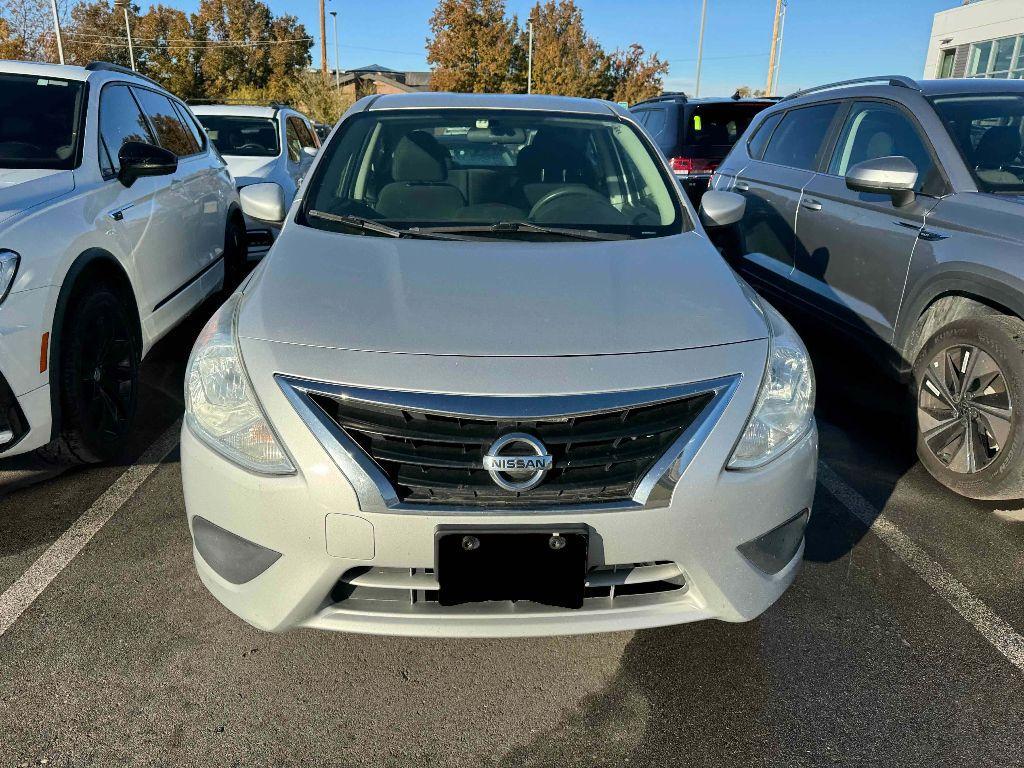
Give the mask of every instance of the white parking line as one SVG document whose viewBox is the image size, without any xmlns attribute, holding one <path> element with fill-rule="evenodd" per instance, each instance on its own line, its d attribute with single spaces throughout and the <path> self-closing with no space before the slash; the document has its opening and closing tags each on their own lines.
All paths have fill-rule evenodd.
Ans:
<svg viewBox="0 0 1024 768">
<path fill-rule="evenodd" d="M 139 460 L 125 471 L 32 565 L 18 580 L 0 595 L 0 637 L 4 634 L 22 614 L 136 491 L 178 444 L 181 426 L 180 418 L 148 447 Z"/>
<path fill-rule="evenodd" d="M 949 604 L 979 633 L 1012 664 L 1024 673 L 1024 637 L 999 616 L 935 561 L 895 524 L 842 479 L 822 460 L 818 466 L 818 481 L 855 517 L 865 524 L 895 554 L 930 586 L 936 594 Z"/>
</svg>

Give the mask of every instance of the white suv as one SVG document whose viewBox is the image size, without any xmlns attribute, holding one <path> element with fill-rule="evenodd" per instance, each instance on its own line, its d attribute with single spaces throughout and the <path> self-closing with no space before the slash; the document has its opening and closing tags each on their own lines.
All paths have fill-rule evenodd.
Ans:
<svg viewBox="0 0 1024 768">
<path fill-rule="evenodd" d="M 220 105 L 193 106 L 194 111 L 216 148 L 224 158 L 239 188 L 258 183 L 272 183 L 278 185 L 284 208 L 290 207 L 303 178 L 321 146 L 315 130 L 308 117 L 286 106 Z M 250 258 L 260 258 L 267 252 L 280 227 L 246 217 Z"/>
<path fill-rule="evenodd" d="M 79 462 L 105 460 L 117 455 L 134 422 L 139 361 L 155 343 L 206 298 L 237 278 L 244 262 L 244 227 L 236 191 L 226 167 L 187 108 L 152 81 L 105 62 L 79 67 L 4 61 L 0 65 L 0 458 L 50 445 L 47 449 Z"/>
</svg>

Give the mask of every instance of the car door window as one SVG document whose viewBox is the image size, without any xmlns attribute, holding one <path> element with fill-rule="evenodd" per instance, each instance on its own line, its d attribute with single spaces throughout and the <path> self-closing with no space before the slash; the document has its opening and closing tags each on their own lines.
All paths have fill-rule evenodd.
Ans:
<svg viewBox="0 0 1024 768">
<path fill-rule="evenodd" d="M 667 110 L 658 108 L 650 110 L 650 115 L 644 126 L 653 138 L 659 138 L 665 129 L 667 121 Z"/>
<path fill-rule="evenodd" d="M 200 129 L 197 122 L 183 105 L 172 101 L 172 104 L 180 119 L 192 135 L 196 143 L 200 150 L 205 149 L 205 139 L 203 131 Z"/>
<path fill-rule="evenodd" d="M 169 99 L 161 94 L 142 88 L 132 88 L 135 95 L 154 128 L 160 145 L 181 158 L 199 152 L 199 146 L 192 134 L 182 122 Z"/>
<path fill-rule="evenodd" d="M 927 182 L 934 172 L 934 164 L 930 153 L 912 121 L 895 106 L 879 102 L 859 102 L 854 104 L 849 114 L 830 162 L 829 173 L 838 176 L 845 176 L 851 167 L 865 161 L 888 156 L 905 156 L 917 167 L 919 188 Z"/>
<path fill-rule="evenodd" d="M 297 118 L 289 118 L 295 121 L 295 126 L 299 140 L 304 148 L 308 148 L 317 149 L 317 144 L 312 132 L 307 124 L 304 120 Z"/>
<path fill-rule="evenodd" d="M 751 157 L 758 160 L 762 159 L 765 150 L 774 130 L 782 119 L 784 113 L 780 112 L 769 116 L 758 126 L 753 135 L 748 142 L 748 151 Z"/>
<path fill-rule="evenodd" d="M 832 122 L 839 107 L 839 103 L 829 103 L 795 109 L 787 112 L 769 140 L 763 159 L 767 162 L 805 170 L 815 170 L 817 166 L 817 159 Z"/>
<path fill-rule="evenodd" d="M 286 140 L 289 158 L 293 162 L 299 162 L 301 158 L 302 144 L 298 130 L 297 125 L 299 121 L 293 117 L 289 117 L 286 122 Z"/>
<path fill-rule="evenodd" d="M 117 173 L 119 169 L 118 153 L 123 144 L 133 141 L 152 143 L 154 140 L 145 117 L 127 85 L 107 85 L 101 93 L 99 114 L 101 167 L 105 176 Z"/>
<path fill-rule="evenodd" d="M 641 125 L 646 127 L 648 121 L 652 110 L 646 109 L 644 110 L 637 110 L 632 112 L 635 120 Z"/>
</svg>

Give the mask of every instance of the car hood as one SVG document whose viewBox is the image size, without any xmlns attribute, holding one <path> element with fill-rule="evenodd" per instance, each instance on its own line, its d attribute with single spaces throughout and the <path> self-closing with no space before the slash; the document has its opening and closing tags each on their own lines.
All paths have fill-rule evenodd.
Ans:
<svg viewBox="0 0 1024 768">
<path fill-rule="evenodd" d="M 237 327 L 241 337 L 348 350 L 458 356 L 555 356 L 615 354 L 690 349 L 764 338 L 768 335 L 764 321 L 743 293 L 734 274 L 703 235 L 693 232 L 665 238 L 600 242 L 452 241 L 343 235 L 292 224 L 287 226 L 246 291 Z"/>
<path fill-rule="evenodd" d="M 256 183 L 265 179 L 272 171 L 277 158 L 225 155 L 223 157 L 231 174 L 239 185 L 246 183 Z"/>
<path fill-rule="evenodd" d="M 74 179 L 72 171 L 61 170 L 16 169 L 0 169 L 0 224 L 20 212 L 46 202 L 60 195 L 68 193 L 74 189 Z"/>
</svg>

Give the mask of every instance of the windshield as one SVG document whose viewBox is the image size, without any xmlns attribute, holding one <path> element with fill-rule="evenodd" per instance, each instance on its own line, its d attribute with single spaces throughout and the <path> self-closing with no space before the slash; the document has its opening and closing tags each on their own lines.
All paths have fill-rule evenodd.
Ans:
<svg viewBox="0 0 1024 768">
<path fill-rule="evenodd" d="M 614 118 L 586 118 L 534 111 L 405 111 L 366 113 L 350 118 L 327 147 L 308 188 L 300 222 L 312 227 L 344 230 L 347 225 L 338 217 L 357 217 L 383 223 L 405 232 L 434 227 L 456 232 L 463 228 L 477 236 L 535 239 L 569 238 L 568 230 L 606 233 L 617 236 L 648 237 L 679 233 L 685 221 L 671 182 L 636 129 Z M 367 234 L 381 234 L 380 228 L 361 228 Z"/>
<path fill-rule="evenodd" d="M 767 107 L 767 103 L 736 103 L 734 104 L 696 104 L 686 112 L 687 118 L 682 132 L 681 143 L 687 147 L 689 156 L 724 156 L 758 113 Z"/>
<path fill-rule="evenodd" d="M 81 122 L 81 103 L 85 85 L 81 82 L 32 76 L 0 74 L 0 167 L 22 169 L 72 169 L 76 164 Z"/>
<path fill-rule="evenodd" d="M 933 103 L 982 192 L 1024 193 L 1024 163 L 1021 158 L 1022 143 L 1022 124 L 1024 120 L 1024 96 L 1013 94 L 997 94 L 993 95 L 934 97 Z"/>
<path fill-rule="evenodd" d="M 277 122 L 269 118 L 217 115 L 196 115 L 209 137 L 221 155 L 264 157 L 273 157 L 279 155 L 280 147 Z"/>
</svg>

